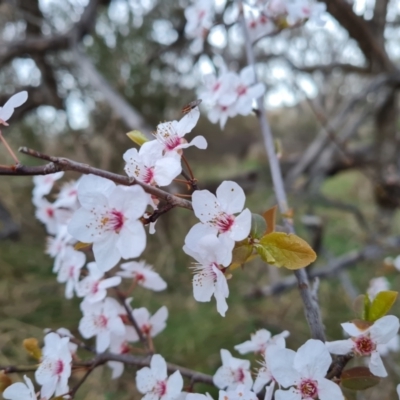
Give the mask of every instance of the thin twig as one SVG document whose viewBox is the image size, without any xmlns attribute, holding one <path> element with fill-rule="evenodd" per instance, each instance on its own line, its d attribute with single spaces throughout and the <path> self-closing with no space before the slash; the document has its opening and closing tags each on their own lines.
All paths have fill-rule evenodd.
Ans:
<svg viewBox="0 0 400 400">
<path fill-rule="evenodd" d="M 285 224 L 290 233 L 294 233 L 294 228 L 291 219 L 287 218 L 289 210 L 286 193 L 279 162 L 275 149 L 273 137 L 264 109 L 263 95 L 257 99 L 257 104 L 259 112 L 257 114 L 267 153 L 270 167 L 273 184 L 279 208 L 284 218 Z M 318 304 L 313 300 L 307 275 L 304 269 L 294 271 L 303 302 L 307 321 L 313 338 L 325 341 L 325 334 Z M 255 58 L 252 44 L 243 12 L 243 5 L 241 0 L 239 0 L 239 7 L 241 11 L 241 22 L 244 35 L 246 52 L 248 65 L 253 66 L 256 83 L 257 77 L 255 66 Z"/>
<path fill-rule="evenodd" d="M 9 153 L 16 163 L 19 164 L 19 161 L 15 154 L 3 136 L 1 130 L 0 131 L 0 140 L 6 148 Z"/>
<path fill-rule="evenodd" d="M 92 360 L 79 363 L 75 363 L 74 365 L 79 366 L 84 366 L 89 367 L 94 364 L 97 366 L 105 363 L 109 361 L 114 361 L 121 362 L 127 365 L 132 365 L 140 367 L 150 366 L 151 357 L 148 356 L 144 357 L 133 355 L 127 354 L 123 354 L 103 353 L 98 355 Z M 213 377 L 209 375 L 176 365 L 175 364 L 167 363 L 167 369 L 170 374 L 176 371 L 180 371 L 181 375 L 190 379 L 194 382 L 203 383 L 214 386 Z"/>
<path fill-rule="evenodd" d="M 25 166 L 20 164 L 8 167 L 0 166 L 0 175 L 14 175 L 18 176 L 29 175 L 46 175 L 61 171 L 75 171 L 84 174 L 93 174 L 110 180 L 116 183 L 127 186 L 138 185 L 142 187 L 146 192 L 160 199 L 164 200 L 171 205 L 192 210 L 192 205 L 190 201 L 182 199 L 156 187 L 143 183 L 133 178 L 117 174 L 107 171 L 92 167 L 90 165 L 77 162 L 66 158 L 47 155 L 26 147 L 21 147 L 19 151 L 30 156 L 51 162 L 42 166 Z"/>
<path fill-rule="evenodd" d="M 149 348 L 147 340 L 132 313 L 132 311 L 128 304 L 126 302 L 126 296 L 116 288 L 114 288 L 118 298 L 121 303 L 124 307 L 127 313 L 128 318 L 135 330 L 138 336 L 140 341 L 144 344 L 145 347 L 149 349 Z"/>
</svg>

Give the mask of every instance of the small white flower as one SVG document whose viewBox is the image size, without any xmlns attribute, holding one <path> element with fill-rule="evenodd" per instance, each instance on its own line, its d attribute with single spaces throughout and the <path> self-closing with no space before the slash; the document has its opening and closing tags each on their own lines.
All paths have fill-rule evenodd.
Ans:
<svg viewBox="0 0 400 400">
<path fill-rule="evenodd" d="M 146 235 L 143 225 L 138 219 L 144 214 L 148 201 L 148 196 L 140 186 L 126 187 L 117 187 L 112 181 L 93 175 L 88 175 L 81 178 L 78 188 L 78 198 L 82 207 L 75 212 L 68 226 L 69 233 L 78 240 L 85 243 L 93 243 L 93 252 L 98 268 L 105 272 L 114 267 L 121 258 L 127 259 L 137 257 L 142 253 L 146 244 Z"/>
<path fill-rule="evenodd" d="M 332 359 L 324 343 L 318 340 L 310 339 L 295 352 L 288 349 L 277 349 L 269 363 L 273 377 L 282 387 L 286 388 L 291 387 L 287 392 L 280 389 L 275 392 L 275 400 L 308 400 L 317 398 L 320 400 L 344 400 L 344 397 L 339 386 L 335 383 L 325 378 L 325 376 L 331 364 Z"/>
<path fill-rule="evenodd" d="M 353 323 L 345 323 L 341 324 L 343 328 L 351 337 L 350 339 L 330 342 L 326 342 L 326 345 L 330 353 L 342 355 L 352 352 L 357 356 L 370 356 L 369 364 L 369 368 L 372 373 L 379 377 L 386 377 L 387 373 L 377 348 L 378 345 L 388 343 L 391 339 L 397 335 L 400 326 L 398 317 L 396 317 L 391 315 L 385 316 L 375 321 L 373 325 L 363 331 Z"/>
<path fill-rule="evenodd" d="M 121 282 L 121 277 L 112 277 L 103 279 L 104 275 L 104 272 L 100 270 L 95 262 L 87 263 L 87 267 L 89 271 L 89 275 L 83 279 L 76 285 L 78 297 L 84 297 L 84 300 L 90 303 L 98 302 L 102 300 L 106 297 L 108 288 L 118 286 Z"/>
<path fill-rule="evenodd" d="M 202 237 L 208 234 L 218 235 L 232 251 L 235 241 L 240 241 L 244 239 L 249 235 L 251 227 L 251 213 L 249 209 L 243 210 L 246 198 L 243 190 L 237 183 L 230 181 L 224 181 L 217 189 L 216 196 L 207 190 L 197 190 L 192 195 L 192 199 L 193 209 L 196 216 L 201 222 L 192 227 L 188 235 L 194 242 L 192 247 L 196 246 L 196 242 Z M 191 247 L 191 244 L 185 240 L 186 246 Z M 240 213 L 239 215 L 235 216 L 236 213 Z"/>
<path fill-rule="evenodd" d="M 132 310 L 132 315 L 139 327 L 141 331 L 145 337 L 154 337 L 164 330 L 166 326 L 166 321 L 168 317 L 168 310 L 166 306 L 162 306 L 152 317 L 148 310 L 144 307 Z M 133 334 L 135 341 L 139 339 L 135 331 Z"/>
<path fill-rule="evenodd" d="M 64 328 L 60 328 L 55 331 L 61 338 L 66 337 L 67 337 L 70 339 L 74 339 L 74 337 L 68 329 Z M 68 344 L 68 347 L 71 353 L 71 355 L 75 354 L 78 348 L 78 345 L 70 340 Z M 48 328 L 47 328 L 43 330 L 45 334 L 52 332 L 52 330 Z"/>
<path fill-rule="evenodd" d="M 126 163 L 125 168 L 127 175 L 149 185 L 167 186 L 180 174 L 182 169 L 180 156 L 173 152 L 169 152 L 167 157 L 162 155 L 162 147 L 158 146 L 158 141 L 150 141 L 143 144 L 139 151 L 134 148 L 128 150 L 124 153 L 123 157 Z M 151 143 L 155 142 L 156 146 Z"/>
<path fill-rule="evenodd" d="M 179 371 L 175 371 L 169 378 L 167 374 L 167 366 L 165 360 L 161 355 L 157 354 L 153 355 L 150 363 L 150 367 L 145 367 L 138 371 L 136 375 L 136 385 L 139 392 L 146 395 L 142 399 L 149 400 L 175 400 L 180 394 L 183 387 L 183 380 Z"/>
<path fill-rule="evenodd" d="M 235 350 L 236 350 L 241 354 L 245 354 L 250 352 L 259 353 L 264 353 L 268 345 L 277 345 L 282 348 L 286 347 L 285 338 L 291 334 L 287 331 L 284 331 L 281 333 L 272 337 L 270 332 L 265 329 L 260 329 L 256 333 L 251 335 L 251 340 L 245 342 L 241 344 L 234 346 Z"/>
<path fill-rule="evenodd" d="M 157 291 L 161 291 L 168 287 L 166 283 L 157 272 L 153 271 L 152 266 L 148 265 L 145 261 L 132 261 L 125 263 L 121 264 L 122 271 L 117 272 L 117 276 L 118 275 L 124 278 L 130 278 L 134 280 L 141 286 L 147 289 Z"/>
<path fill-rule="evenodd" d="M 253 384 L 250 371 L 250 361 L 234 358 L 228 350 L 221 349 L 221 357 L 223 365 L 218 369 L 213 377 L 213 381 L 216 386 L 221 389 L 234 390 L 240 385 L 244 385 L 246 389 L 250 390 Z"/>
<path fill-rule="evenodd" d="M 59 179 L 63 177 L 64 173 L 65 172 L 61 171 L 56 173 L 46 175 L 42 175 L 34 176 L 33 181 L 34 185 L 33 194 L 33 198 L 39 198 L 48 195 L 53 187 L 54 183 Z"/>
<path fill-rule="evenodd" d="M 156 139 L 155 141 L 147 142 L 147 151 L 156 153 L 159 152 L 164 155 L 181 155 L 183 149 L 194 146 L 200 149 L 207 149 L 207 142 L 203 136 L 196 136 L 190 143 L 183 137 L 192 131 L 198 121 L 200 114 L 198 107 L 196 107 L 183 116 L 179 122 L 175 120 L 161 123 L 157 126 L 157 130 L 154 134 Z"/>
<path fill-rule="evenodd" d="M 68 299 L 72 299 L 74 290 L 77 290 L 77 286 L 80 274 L 81 269 L 84 265 L 86 261 L 86 257 L 84 253 L 79 251 L 74 250 L 73 246 L 67 246 L 60 262 L 57 279 L 58 283 L 66 283 L 65 290 L 65 297 Z"/>
<path fill-rule="evenodd" d="M 57 196 L 57 200 L 54 202 L 54 206 L 57 207 L 69 208 L 73 210 L 77 209 L 79 206 L 78 199 L 77 194 L 78 196 L 78 187 L 80 180 L 79 180 L 66 183 L 61 187 L 60 191 Z"/>
<path fill-rule="evenodd" d="M 35 375 L 36 381 L 42 386 L 41 391 L 41 397 L 49 399 L 54 394 L 57 396 L 67 393 L 69 389 L 68 386 L 68 380 L 71 374 L 71 366 L 72 356 L 68 345 L 69 343 L 69 338 L 65 337 L 61 338 L 58 334 L 51 332 L 46 335 L 44 339 L 45 345 L 42 350 L 42 360 L 38 369 L 36 370 Z"/>
<path fill-rule="evenodd" d="M 224 317 L 228 307 L 226 300 L 229 295 L 229 290 L 226 278 L 224 274 L 226 267 L 230 264 L 232 257 L 231 248 L 224 242 L 213 234 L 210 234 L 197 239 L 196 235 L 192 235 L 194 231 L 192 230 L 186 237 L 183 249 L 185 253 L 195 258 L 198 263 L 193 267 L 194 271 L 193 284 L 193 292 L 195 300 L 201 302 L 209 302 L 214 294 L 217 305 L 217 311 Z"/>
<path fill-rule="evenodd" d="M 3 393 L 3 398 L 9 400 L 37 400 L 37 399 L 34 387 L 30 378 L 24 375 L 25 384 L 21 382 L 14 383 L 5 389 Z"/>
<path fill-rule="evenodd" d="M 92 303 L 84 300 L 81 304 L 81 309 L 83 313 L 83 317 L 80 321 L 79 326 L 79 331 L 84 338 L 87 339 L 96 336 L 96 351 L 99 353 L 103 352 L 108 349 L 111 343 L 111 335 L 114 334 L 122 337 L 126 332 L 126 328 L 120 316 L 121 307 L 115 299 L 106 297 L 102 302 Z"/>
</svg>

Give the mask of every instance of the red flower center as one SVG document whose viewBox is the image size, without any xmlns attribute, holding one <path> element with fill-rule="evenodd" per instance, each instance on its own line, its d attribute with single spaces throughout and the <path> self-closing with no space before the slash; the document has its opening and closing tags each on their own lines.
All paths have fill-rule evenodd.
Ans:
<svg viewBox="0 0 400 400">
<path fill-rule="evenodd" d="M 64 368 L 64 364 L 62 360 L 57 360 L 55 366 L 55 374 L 57 375 L 59 375 L 63 372 Z"/>
<path fill-rule="evenodd" d="M 303 399 L 305 398 L 309 398 L 316 399 L 318 396 L 318 391 L 317 382 L 314 381 L 310 379 L 306 379 L 308 380 L 303 380 L 300 384 L 299 389 L 301 393 Z"/>
<path fill-rule="evenodd" d="M 234 215 L 230 215 L 225 213 L 221 213 L 216 217 L 214 221 L 212 221 L 217 227 L 219 231 L 219 233 L 224 233 L 229 231 L 234 223 L 235 219 Z"/>
<path fill-rule="evenodd" d="M 355 343 L 355 352 L 359 355 L 366 356 L 364 355 L 369 355 L 374 351 L 376 350 L 376 344 L 371 340 L 369 336 L 358 336 L 360 337 L 353 338 L 353 339 Z"/>
</svg>

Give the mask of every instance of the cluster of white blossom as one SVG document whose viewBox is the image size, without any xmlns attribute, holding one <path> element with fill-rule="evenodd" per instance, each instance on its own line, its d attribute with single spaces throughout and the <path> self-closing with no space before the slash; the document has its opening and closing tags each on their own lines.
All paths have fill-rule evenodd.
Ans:
<svg viewBox="0 0 400 400">
<path fill-rule="evenodd" d="M 320 26 L 324 24 L 323 14 L 326 12 L 326 4 L 312 0 L 256 0 L 252 2 L 248 8 L 248 16 L 246 20 L 251 39 L 255 41 L 261 38 L 275 33 L 285 28 L 289 28 L 300 25 L 309 20 L 311 20 Z"/>
<path fill-rule="evenodd" d="M 256 83 L 255 71 L 253 66 L 247 66 L 238 74 L 232 71 L 228 71 L 226 67 L 222 67 L 218 77 L 212 74 L 204 76 L 204 87 L 199 94 L 203 101 L 210 106 L 210 110 L 208 116 L 212 123 L 216 123 L 219 121 L 221 129 L 223 129 L 229 117 L 231 118 L 237 115 L 248 115 L 252 112 L 253 100 L 262 96 L 266 90 L 262 83 Z"/>
</svg>

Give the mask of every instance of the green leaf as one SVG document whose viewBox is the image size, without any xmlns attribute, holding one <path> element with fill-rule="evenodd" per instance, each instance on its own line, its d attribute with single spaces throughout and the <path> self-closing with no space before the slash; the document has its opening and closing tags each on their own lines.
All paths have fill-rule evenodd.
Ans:
<svg viewBox="0 0 400 400">
<path fill-rule="evenodd" d="M 272 232 L 262 237 L 256 247 L 257 251 L 265 262 L 280 267 L 284 267 L 292 270 L 304 268 L 316 259 L 316 254 L 306 241 L 293 234 L 287 234 L 283 232 Z"/>
<path fill-rule="evenodd" d="M 372 374 L 367 367 L 355 367 L 344 371 L 341 376 L 341 385 L 345 388 L 358 391 L 361 390 L 365 390 L 371 387 L 375 386 L 380 383 L 380 378 Z"/>
<path fill-rule="evenodd" d="M 372 302 L 369 308 L 366 316 L 368 321 L 375 321 L 380 318 L 386 315 L 389 311 L 393 305 L 397 298 L 399 292 L 393 291 L 382 291 L 377 294 L 375 298 Z"/>
</svg>

